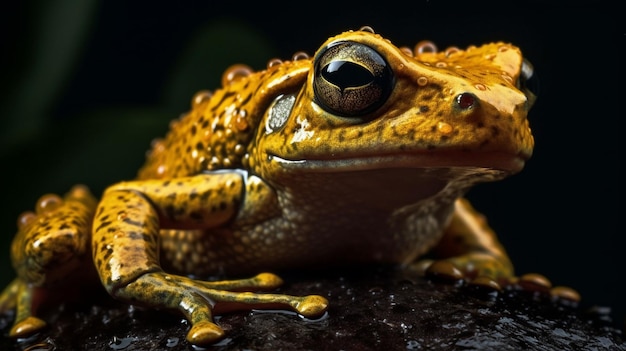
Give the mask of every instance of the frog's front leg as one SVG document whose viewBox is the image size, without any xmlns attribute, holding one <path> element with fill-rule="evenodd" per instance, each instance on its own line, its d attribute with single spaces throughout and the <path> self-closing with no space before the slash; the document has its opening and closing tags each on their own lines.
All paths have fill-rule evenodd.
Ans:
<svg viewBox="0 0 626 351">
<path fill-rule="evenodd" d="M 213 308 L 217 305 L 227 305 L 238 308 L 245 304 L 251 308 L 280 306 L 294 310 L 306 316 L 320 315 L 326 309 L 327 300 L 320 296 L 308 296 L 302 297 L 234 291 L 275 288 L 282 283 L 279 277 L 265 272 L 250 279 L 228 281 L 206 282 L 166 273 L 161 269 L 159 261 L 159 231 L 164 228 L 195 229 L 213 228 L 233 219 L 239 207 L 246 208 L 243 194 L 246 184 L 242 174 L 235 172 L 224 172 L 167 180 L 151 180 L 120 183 L 106 190 L 94 218 L 92 247 L 94 261 L 102 282 L 111 295 L 129 303 L 159 308 L 179 310 L 192 324 L 186 339 L 197 345 L 209 344 L 221 338 L 225 332 L 212 321 Z"/>
<path fill-rule="evenodd" d="M 458 199 L 455 203 L 452 217 L 441 240 L 434 250 L 436 255 L 443 259 L 435 260 L 423 260 L 417 263 L 415 267 L 429 275 L 455 279 L 467 279 L 471 284 L 489 287 L 493 289 L 500 290 L 502 286 L 516 284 L 528 290 L 551 292 L 553 296 L 576 301 L 580 299 L 578 293 L 571 288 L 563 287 L 553 287 L 548 279 L 538 274 L 527 274 L 520 277 L 515 276 L 513 266 L 505 250 L 498 240 L 495 233 L 488 225 L 484 216 L 477 212 L 466 199 Z"/>
</svg>

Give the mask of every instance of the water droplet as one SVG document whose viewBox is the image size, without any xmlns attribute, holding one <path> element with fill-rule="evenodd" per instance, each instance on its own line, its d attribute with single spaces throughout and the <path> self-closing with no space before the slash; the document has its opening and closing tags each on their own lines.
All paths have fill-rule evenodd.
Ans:
<svg viewBox="0 0 626 351">
<path fill-rule="evenodd" d="M 267 63 L 267 68 L 269 68 L 280 65 L 284 62 L 281 59 L 277 58 L 272 58 L 274 59 L 270 59 Z"/>
<path fill-rule="evenodd" d="M 156 171 L 157 175 L 161 176 L 165 174 L 167 169 L 167 166 L 162 164 L 158 166 Z"/>
<path fill-rule="evenodd" d="M 132 342 L 137 340 L 138 339 L 134 337 L 120 338 L 114 337 L 112 341 L 108 344 L 111 349 L 117 350 L 121 350 L 126 348 L 132 344 Z"/>
<path fill-rule="evenodd" d="M 448 47 L 445 51 L 445 56 L 448 57 L 457 52 L 461 51 L 458 47 L 452 46 L 453 47 Z"/>
<path fill-rule="evenodd" d="M 437 123 L 437 129 L 441 134 L 445 135 L 449 135 L 452 133 L 453 129 L 452 125 L 449 124 L 441 121 Z"/>
<path fill-rule="evenodd" d="M 241 109 L 237 115 L 235 119 L 234 124 L 235 128 L 239 131 L 245 131 L 249 126 L 247 120 L 246 121 L 247 112 L 245 109 Z"/>
<path fill-rule="evenodd" d="M 440 61 L 436 63 L 435 66 L 439 68 L 443 68 L 447 67 L 447 63 L 445 62 Z"/>
<path fill-rule="evenodd" d="M 483 91 L 487 90 L 486 89 L 486 86 L 484 84 L 478 83 L 474 85 L 476 89 Z"/>
<path fill-rule="evenodd" d="M 364 26 L 360 27 L 359 31 L 362 31 L 371 33 L 375 33 L 374 29 L 370 26 Z"/>
<path fill-rule="evenodd" d="M 292 57 L 292 59 L 293 61 L 304 60 L 309 58 L 309 55 L 305 52 L 301 51 L 297 51 L 299 52 L 294 53 Z"/>
<path fill-rule="evenodd" d="M 207 90 L 203 90 L 199 91 L 193 95 L 191 103 L 191 107 L 193 108 L 203 102 L 209 100 L 212 96 L 213 95 L 211 91 Z"/>
<path fill-rule="evenodd" d="M 225 70 L 222 76 L 222 86 L 224 87 L 228 85 L 234 81 L 248 76 L 254 72 L 253 69 L 246 65 L 242 64 L 236 64 L 231 66 Z"/>
<path fill-rule="evenodd" d="M 417 84 L 420 86 L 424 86 L 428 84 L 428 78 L 422 76 L 417 79 Z"/>
<path fill-rule="evenodd" d="M 31 211 L 27 211 L 25 212 L 24 212 L 18 216 L 17 225 L 18 229 L 20 230 L 24 228 L 29 224 L 33 222 L 33 221 L 36 217 L 35 213 Z"/>
<path fill-rule="evenodd" d="M 410 57 L 413 57 L 413 50 L 411 48 L 404 46 L 399 48 L 401 49 L 400 50 L 406 55 Z"/>
<path fill-rule="evenodd" d="M 431 41 L 425 40 L 417 43 L 414 50 L 417 54 L 430 53 L 435 53 L 437 52 L 437 48 L 435 44 Z"/>
<path fill-rule="evenodd" d="M 168 337 L 166 341 L 166 346 L 169 347 L 173 347 L 177 346 L 179 342 L 179 338 L 177 337 Z"/>
<path fill-rule="evenodd" d="M 45 194 L 38 200 L 36 208 L 36 213 L 39 214 L 51 211 L 59 207 L 63 202 L 60 196 L 53 194 Z"/>
</svg>

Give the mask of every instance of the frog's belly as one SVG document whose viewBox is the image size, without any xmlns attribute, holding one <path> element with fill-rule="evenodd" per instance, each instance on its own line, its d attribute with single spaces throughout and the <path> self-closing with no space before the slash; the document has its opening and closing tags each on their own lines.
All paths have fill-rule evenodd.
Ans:
<svg viewBox="0 0 626 351">
<path fill-rule="evenodd" d="M 305 225 L 279 219 L 249 228 L 234 230 L 225 229 L 206 231 L 166 231 L 163 237 L 162 264 L 166 269 L 170 268 L 179 273 L 202 276 L 217 274 L 253 274 L 263 271 L 271 270 L 318 268 L 357 263 L 408 263 L 431 248 L 437 241 L 443 229 L 441 224 L 447 222 L 438 216 L 428 215 L 406 214 L 398 221 L 381 220 L 372 216 L 363 216 L 359 218 L 344 219 L 340 216 L 327 220 Z"/>
</svg>

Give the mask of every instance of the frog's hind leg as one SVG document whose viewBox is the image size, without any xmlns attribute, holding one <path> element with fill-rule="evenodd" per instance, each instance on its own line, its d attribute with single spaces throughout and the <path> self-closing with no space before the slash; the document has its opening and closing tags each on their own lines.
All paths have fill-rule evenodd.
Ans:
<svg viewBox="0 0 626 351">
<path fill-rule="evenodd" d="M 76 186 L 62 198 L 53 194 L 44 195 L 37 202 L 35 212 L 25 212 L 18 218 L 18 231 L 12 243 L 11 259 L 18 276 L 0 293 L 0 312 L 16 308 L 15 323 L 8 334 L 13 337 L 25 337 L 45 327 L 45 322 L 34 315 L 37 309 L 46 295 L 46 289 L 57 282 L 62 281 L 79 269 L 89 253 L 89 233 L 96 204 L 96 200 L 84 186 Z"/>
<path fill-rule="evenodd" d="M 483 216 L 475 210 L 466 199 L 460 199 L 456 201 L 451 220 L 434 252 L 440 259 L 419 261 L 412 266 L 427 275 L 447 279 L 458 280 L 463 279 L 474 285 L 486 287 L 490 289 L 499 290 L 504 286 L 511 285 L 517 285 L 527 290 L 547 292 L 556 297 L 576 301 L 580 299 L 577 292 L 567 287 L 553 287 L 548 279 L 538 274 L 529 274 L 519 277 L 515 276 L 513 266 L 507 254 Z"/>
</svg>

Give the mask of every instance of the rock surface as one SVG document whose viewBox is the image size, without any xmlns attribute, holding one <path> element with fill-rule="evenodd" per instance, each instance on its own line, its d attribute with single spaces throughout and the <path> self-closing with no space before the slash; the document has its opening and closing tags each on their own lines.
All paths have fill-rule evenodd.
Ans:
<svg viewBox="0 0 626 351">
<path fill-rule="evenodd" d="M 584 309 L 570 304 L 551 301 L 549 297 L 515 290 L 506 290 L 499 293 L 480 291 L 462 284 L 438 283 L 408 276 L 389 269 L 363 269 L 358 272 L 348 271 L 320 272 L 308 276 L 282 275 L 288 283 L 279 291 L 291 294 L 320 294 L 329 297 L 330 308 L 327 314 L 318 320 L 307 320 L 290 313 L 277 313 L 269 311 L 237 312 L 218 317 L 217 321 L 227 332 L 226 338 L 207 350 L 514 350 L 626 350 L 626 343 L 621 331 L 613 325 L 607 308 Z M 189 325 L 179 315 L 123 305 L 104 297 L 79 303 L 62 305 L 46 317 L 51 323 L 46 330 L 27 339 L 13 340 L 6 337 L 13 319 L 13 314 L 0 315 L 1 350 L 203 350 L 192 346 L 184 339 Z"/>
</svg>

